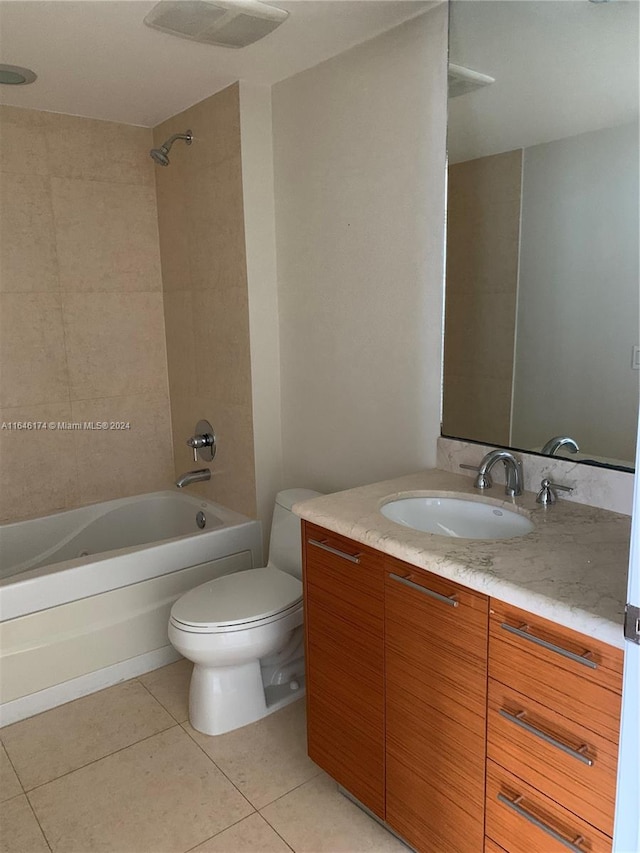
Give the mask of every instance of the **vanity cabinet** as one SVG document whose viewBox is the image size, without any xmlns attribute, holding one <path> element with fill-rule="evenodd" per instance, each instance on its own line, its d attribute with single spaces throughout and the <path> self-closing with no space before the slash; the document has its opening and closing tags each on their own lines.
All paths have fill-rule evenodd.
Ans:
<svg viewBox="0 0 640 853">
<path fill-rule="evenodd" d="M 385 559 L 386 792 L 386 822 L 417 850 L 427 853 L 475 853 L 482 849 L 484 833 L 484 800 L 487 669 L 488 597 L 392 558 Z"/>
<path fill-rule="evenodd" d="M 308 751 L 310 757 L 341 785 L 379 817 L 385 817 L 384 737 L 384 562 L 382 554 L 305 522 L 303 532 L 305 616 L 305 633 Z"/>
<path fill-rule="evenodd" d="M 304 557 L 309 756 L 420 853 L 599 853 L 611 851 L 622 682 L 622 651 L 305 522 Z"/>
</svg>

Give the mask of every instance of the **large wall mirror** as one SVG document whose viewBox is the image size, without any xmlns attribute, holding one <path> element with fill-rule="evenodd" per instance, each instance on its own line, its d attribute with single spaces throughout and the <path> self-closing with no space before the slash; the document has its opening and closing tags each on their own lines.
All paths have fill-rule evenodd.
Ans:
<svg viewBox="0 0 640 853">
<path fill-rule="evenodd" d="M 634 465 L 640 379 L 639 212 L 639 3 L 635 0 L 451 0 L 450 11 L 447 250 L 442 434 L 522 450 L 569 456 L 572 460 L 630 468 Z"/>
</svg>

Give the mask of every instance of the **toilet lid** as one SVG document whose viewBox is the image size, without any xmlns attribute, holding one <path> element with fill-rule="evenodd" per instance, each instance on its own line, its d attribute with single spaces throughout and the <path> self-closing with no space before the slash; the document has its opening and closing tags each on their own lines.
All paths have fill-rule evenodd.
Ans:
<svg viewBox="0 0 640 853">
<path fill-rule="evenodd" d="M 176 601 L 171 610 L 171 619 L 192 627 L 215 626 L 231 626 L 265 619 L 297 604 L 302 600 L 302 584 L 300 580 L 272 566 L 238 572 L 223 576 L 201 585 L 188 592 Z"/>
</svg>

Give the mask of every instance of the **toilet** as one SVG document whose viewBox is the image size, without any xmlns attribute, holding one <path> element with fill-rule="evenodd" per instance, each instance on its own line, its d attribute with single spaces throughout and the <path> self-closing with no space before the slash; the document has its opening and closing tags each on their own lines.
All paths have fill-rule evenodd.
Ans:
<svg viewBox="0 0 640 853">
<path fill-rule="evenodd" d="M 181 655 L 194 663 L 189 692 L 189 720 L 194 729 L 209 735 L 222 734 L 255 721 L 281 708 L 304 694 L 304 648 L 300 519 L 290 511 L 294 503 L 319 496 L 319 492 L 306 489 L 291 489 L 277 493 L 272 523 L 269 558 L 266 566 L 225 575 L 194 588 L 180 597 L 171 608 L 168 632 L 170 642 Z"/>
</svg>

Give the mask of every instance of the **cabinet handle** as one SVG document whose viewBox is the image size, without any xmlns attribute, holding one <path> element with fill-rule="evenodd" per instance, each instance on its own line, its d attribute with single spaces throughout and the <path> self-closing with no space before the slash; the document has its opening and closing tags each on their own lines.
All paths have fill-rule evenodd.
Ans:
<svg viewBox="0 0 640 853">
<path fill-rule="evenodd" d="M 541 830 L 574 853 L 585 853 L 585 849 L 578 846 L 584 841 L 583 835 L 578 835 L 571 841 L 537 818 L 518 803 L 523 799 L 522 795 L 518 796 L 513 800 L 500 793 L 497 796 L 498 801 Z"/>
<path fill-rule="evenodd" d="M 597 669 L 597 662 L 590 660 L 586 657 L 592 653 L 588 651 L 584 652 L 582 656 L 535 636 L 528 631 L 528 625 L 525 623 L 519 627 L 515 627 L 505 623 L 501 623 L 501 628 L 519 637 L 534 643 L 576 662 L 586 666 L 592 669 Z"/>
<path fill-rule="evenodd" d="M 312 539 L 308 539 L 309 544 L 319 548 L 341 558 L 345 559 L 354 563 L 359 564 L 361 555 L 360 553 L 353 555 L 347 553 L 339 550 L 327 544 L 326 540 L 320 541 Z"/>
<path fill-rule="evenodd" d="M 594 761 L 584 752 L 588 747 L 584 744 L 577 750 L 560 741 L 527 722 L 523 718 L 526 711 L 521 711 L 516 714 L 513 714 L 503 709 L 499 709 L 499 714 L 508 721 L 520 727 L 526 731 L 580 761 L 588 766 L 593 766 Z"/>
<path fill-rule="evenodd" d="M 412 588 L 436 599 L 441 602 L 453 607 L 457 607 L 459 603 L 454 594 L 450 596 L 446 596 L 415 583 L 408 579 L 390 572 L 389 577 L 394 580 L 404 584 Z"/>
</svg>

